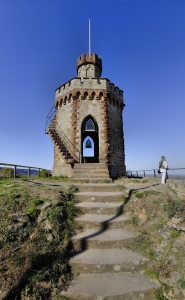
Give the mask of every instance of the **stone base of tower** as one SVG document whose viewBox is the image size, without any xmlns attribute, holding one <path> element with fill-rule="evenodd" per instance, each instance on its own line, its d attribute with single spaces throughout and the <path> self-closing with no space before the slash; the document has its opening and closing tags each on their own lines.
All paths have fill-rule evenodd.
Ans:
<svg viewBox="0 0 185 300">
<path fill-rule="evenodd" d="M 109 172 L 110 176 L 112 179 L 116 179 L 120 177 L 126 176 L 126 166 L 124 165 L 115 164 L 115 165 L 113 164 L 111 165 L 109 165 Z"/>
<path fill-rule="evenodd" d="M 60 164 L 62 165 L 57 165 L 59 166 L 55 165 L 53 167 L 52 176 L 63 176 L 72 177 L 73 173 L 73 169 L 71 165 L 72 164 Z"/>
<path fill-rule="evenodd" d="M 94 179 L 98 180 L 107 179 L 116 179 L 119 177 L 126 176 L 126 166 L 124 165 L 108 165 L 105 163 L 77 163 L 73 165 L 69 164 L 63 164 L 59 166 L 54 165 L 53 167 L 53 171 L 52 175 L 55 176 L 67 176 L 77 180 Z"/>
</svg>

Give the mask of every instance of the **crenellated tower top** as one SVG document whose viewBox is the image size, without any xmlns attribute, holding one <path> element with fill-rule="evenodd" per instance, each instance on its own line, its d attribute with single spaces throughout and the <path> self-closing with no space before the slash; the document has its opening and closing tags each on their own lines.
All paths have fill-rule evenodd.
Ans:
<svg viewBox="0 0 185 300">
<path fill-rule="evenodd" d="M 99 77 L 97 78 L 101 77 L 102 67 L 102 60 L 97 54 L 93 53 L 90 54 L 90 56 L 86 53 L 84 54 L 82 54 L 77 60 L 77 73 L 78 77 L 92 78 Z"/>
</svg>

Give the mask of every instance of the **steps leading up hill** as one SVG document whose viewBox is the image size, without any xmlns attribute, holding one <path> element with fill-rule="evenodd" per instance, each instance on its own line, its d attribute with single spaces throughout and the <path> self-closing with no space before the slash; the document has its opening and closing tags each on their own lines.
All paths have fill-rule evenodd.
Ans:
<svg viewBox="0 0 185 300">
<path fill-rule="evenodd" d="M 101 181 L 110 179 L 108 168 L 106 164 L 100 163 L 77 163 L 74 165 L 73 172 L 73 180 L 84 180 L 99 181 L 99 180 Z"/>
<path fill-rule="evenodd" d="M 83 231 L 72 238 L 76 249 L 75 256 L 70 260 L 70 264 L 76 274 L 79 272 L 79 276 L 75 277 L 71 284 L 66 292 L 62 292 L 62 294 L 72 299 L 85 300 L 150 300 L 154 300 L 153 291 L 158 287 L 156 283 L 152 281 L 142 273 L 147 263 L 147 259 L 135 252 L 129 250 L 125 247 L 135 241 L 135 235 L 132 231 L 127 229 L 129 219 L 124 216 L 124 203 L 120 199 L 125 195 L 125 191 L 120 191 L 115 184 L 81 184 L 77 185 L 80 193 L 76 193 L 76 197 L 82 201 L 77 206 L 81 208 L 84 214 L 75 220 L 83 226 Z"/>
</svg>

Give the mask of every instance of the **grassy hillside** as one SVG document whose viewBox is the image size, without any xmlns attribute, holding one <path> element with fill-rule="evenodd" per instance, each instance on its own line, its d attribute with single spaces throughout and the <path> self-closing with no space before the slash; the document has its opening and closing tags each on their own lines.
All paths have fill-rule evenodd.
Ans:
<svg viewBox="0 0 185 300">
<path fill-rule="evenodd" d="M 130 217 L 131 223 L 129 227 L 137 233 L 137 237 L 136 242 L 130 249 L 138 251 L 148 259 L 148 264 L 144 273 L 157 281 L 161 284 L 161 289 L 156 294 L 156 299 L 162 300 L 165 299 L 172 299 L 176 300 L 185 299 L 185 213 L 185 181 L 173 180 L 169 180 L 167 184 L 163 185 L 160 184 L 160 180 L 149 178 L 150 179 L 138 180 L 133 179 L 129 181 L 124 179 L 119 180 L 119 183 L 127 188 L 127 203 L 125 207 L 124 213 Z"/>
<path fill-rule="evenodd" d="M 73 193 L 76 187 L 72 186 L 67 189 L 65 187 L 33 183 L 32 181 L 19 179 L 0 179 L 0 206 L 1 210 L 0 217 L 0 255 L 1 259 L 0 270 L 0 280 L 1 284 L 0 295 L 0 299 L 64 299 L 58 296 L 61 289 L 65 288 L 68 282 L 73 276 L 68 265 L 69 253 L 74 249 L 69 240 L 77 228 L 74 224 L 73 219 L 78 213 L 78 209 L 74 207 L 76 200 L 74 200 Z"/>
</svg>

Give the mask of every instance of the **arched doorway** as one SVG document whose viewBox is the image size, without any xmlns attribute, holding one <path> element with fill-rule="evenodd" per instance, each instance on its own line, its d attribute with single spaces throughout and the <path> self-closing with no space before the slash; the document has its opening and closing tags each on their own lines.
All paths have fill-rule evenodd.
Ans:
<svg viewBox="0 0 185 300">
<path fill-rule="evenodd" d="M 98 163 L 99 161 L 99 146 L 98 127 L 97 122 L 95 121 L 93 117 L 89 115 L 89 116 L 86 117 L 82 123 L 81 132 L 82 141 L 81 139 L 82 158 L 82 163 Z"/>
</svg>

